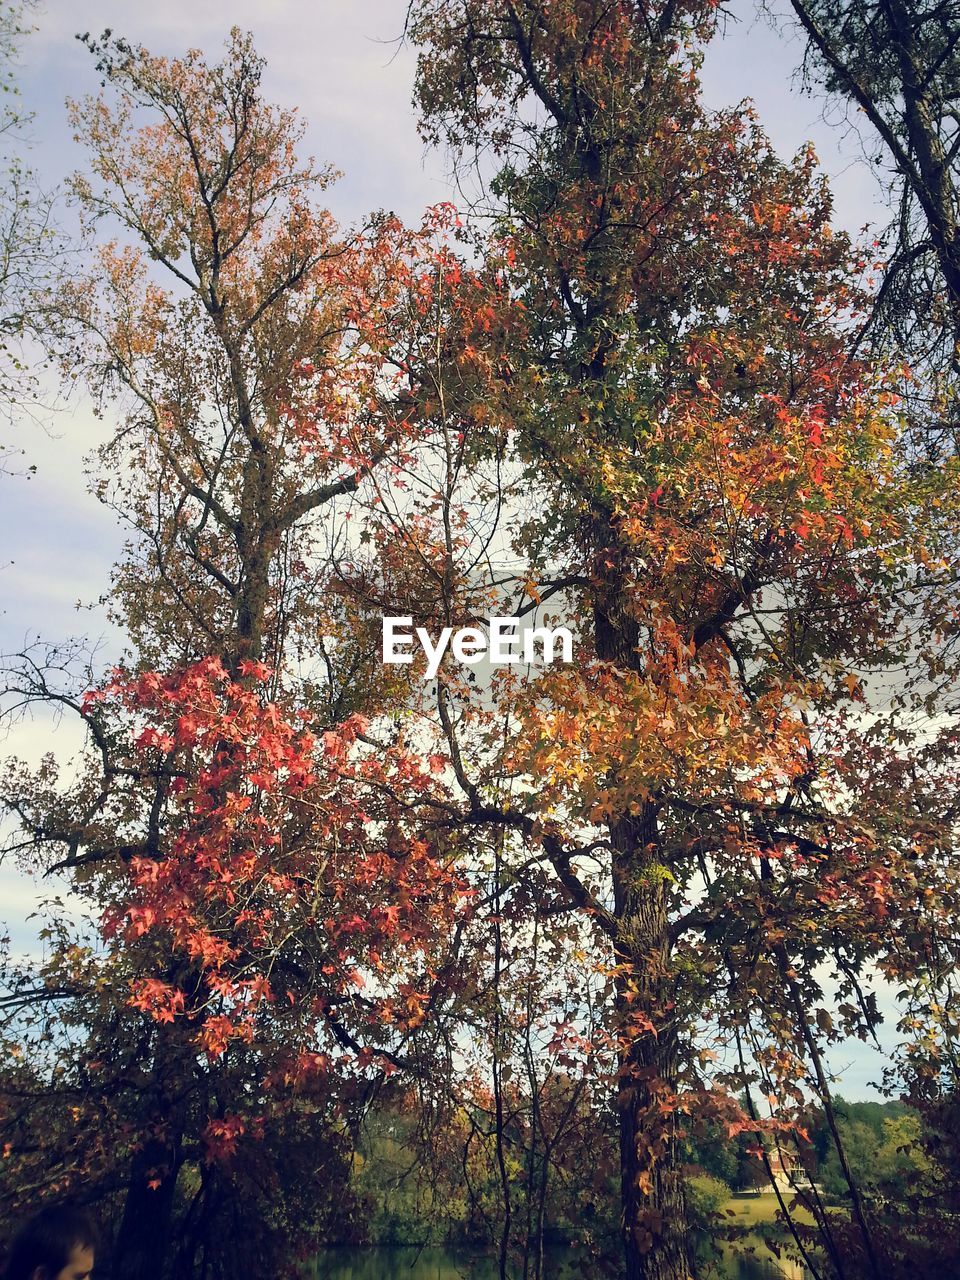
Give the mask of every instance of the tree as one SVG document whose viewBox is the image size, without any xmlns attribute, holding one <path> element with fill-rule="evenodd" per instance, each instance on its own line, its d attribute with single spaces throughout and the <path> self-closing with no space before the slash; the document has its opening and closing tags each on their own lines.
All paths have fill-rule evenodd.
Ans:
<svg viewBox="0 0 960 1280">
<path fill-rule="evenodd" d="M 261 64 L 248 38 L 234 30 L 223 62 L 209 66 L 197 51 L 169 61 L 119 40 L 87 41 L 110 93 L 72 106 L 73 125 L 90 150 L 91 171 L 73 189 L 90 222 L 119 236 L 100 246 L 89 276 L 67 282 L 47 300 L 46 324 L 69 375 L 81 374 L 104 412 L 122 415 L 94 470 L 94 486 L 132 530 L 110 605 L 132 648 L 112 675 L 35 650 L 21 655 L 6 684 L 11 716 L 41 701 L 81 718 L 89 738 L 76 768 L 6 766 L 1 797 L 16 823 L 9 845 L 28 869 L 60 874 L 89 911 L 79 931 L 53 902 L 45 964 L 6 967 L 7 1039 L 18 1052 L 4 1082 L 4 1123 L 20 1178 L 6 1192 L 12 1209 L 39 1191 L 113 1198 L 120 1212 L 113 1264 L 117 1277 L 163 1277 L 174 1267 L 215 1275 L 230 1267 L 221 1226 L 253 1194 L 238 1165 L 266 1180 L 282 1160 L 291 1109 L 312 1118 L 321 1169 L 336 1174 L 348 1128 L 376 1081 L 416 1051 L 416 1033 L 466 887 L 439 847 L 421 841 L 410 823 L 422 800 L 443 792 L 438 772 L 397 734 L 361 757 L 367 712 L 389 710 L 392 694 L 361 618 L 328 590 L 330 550 L 345 533 L 348 501 L 377 466 L 402 468 L 413 441 L 403 391 L 390 360 L 422 271 L 430 273 L 441 210 L 416 233 L 383 216 L 359 233 L 341 233 L 316 200 L 333 176 L 296 157 L 301 125 L 260 97 Z M 280 1270 L 323 1220 L 321 1203 L 300 1234 L 264 1233 Z M 295 1197 L 299 1188 L 276 1175 L 275 1188 Z"/>
<path fill-rule="evenodd" d="M 960 90 L 960 16 L 955 5 L 915 3 L 911 0 L 836 4 L 810 0 L 791 0 L 807 41 L 804 71 L 806 82 L 855 107 L 870 127 L 864 146 L 888 173 L 887 187 L 897 211 L 891 226 L 881 238 L 881 279 L 864 332 L 878 349 L 892 349 L 909 360 L 914 374 L 903 384 L 916 469 L 930 474 L 933 490 L 951 489 L 957 451 L 958 293 L 958 94 Z M 916 911 L 918 949 L 908 948 L 888 971 L 907 1005 L 901 1028 L 910 1032 L 910 1044 L 888 1076 L 891 1090 L 904 1090 L 926 1116 L 925 1130 L 942 1158 L 939 1114 L 945 1118 L 944 1138 L 955 1128 L 950 1120 L 960 1076 L 952 1045 L 956 1035 L 952 886 L 936 882 L 938 892 Z M 953 623 L 956 571 L 955 518 L 949 498 L 932 504 L 928 516 L 939 552 L 917 580 L 918 607 L 938 650 L 936 679 L 942 687 L 953 678 Z M 945 820 L 956 778 L 946 766 L 942 742 L 921 743 L 915 773 L 934 767 L 941 787 L 949 789 L 941 804 L 930 787 L 932 811 Z M 941 1183 L 930 1198 L 943 1202 L 946 1193 Z M 945 504 L 951 513 L 942 520 L 936 508 Z"/>
<path fill-rule="evenodd" d="M 891 172 L 889 188 L 897 206 L 896 218 L 884 238 L 883 282 L 873 303 L 873 325 L 881 342 L 886 334 L 915 361 L 941 371 L 957 371 L 957 345 L 960 334 L 960 243 L 958 239 L 957 132 L 956 105 L 960 82 L 960 16 L 954 4 L 916 3 L 912 0 L 842 3 L 831 0 L 790 0 L 807 40 L 805 77 L 862 112 L 872 131 L 866 149 Z M 944 424 L 947 439 L 951 428 Z"/>
<path fill-rule="evenodd" d="M 915 808 L 897 802 L 891 776 L 907 765 L 895 746 L 905 718 L 885 720 L 883 745 L 861 734 L 870 691 L 863 674 L 911 660 L 909 589 L 923 545 L 919 496 L 899 468 L 894 383 L 849 353 L 851 327 L 867 301 L 852 287 L 863 262 L 829 226 L 830 202 L 809 154 L 785 168 L 747 112 L 706 113 L 697 96 L 698 45 L 712 30 L 712 8 L 588 3 L 424 3 L 411 5 L 407 31 L 420 50 L 417 96 L 427 140 L 447 142 L 456 158 L 501 165 L 489 188 L 489 338 L 472 343 L 473 365 L 487 376 L 482 419 L 458 368 L 423 408 L 474 456 L 502 457 L 526 508 L 499 536 L 524 565 L 514 580 L 524 610 L 547 604 L 579 633 L 577 661 L 520 689 L 507 678 L 491 722 L 502 726 L 499 754 L 470 686 L 452 669 L 435 692 L 463 799 L 463 827 L 494 826 L 511 837 L 510 876 L 521 884 L 530 861 L 554 874 L 554 895 L 540 897 L 549 915 L 579 912 L 607 956 L 618 1054 L 623 1238 L 627 1276 L 685 1280 L 692 1272 L 681 1152 L 685 1116 L 693 1109 L 722 1118 L 728 1133 L 791 1125 L 809 1080 L 830 1107 L 823 1044 L 841 1033 L 868 1034 L 877 1019 L 867 985 L 870 961 L 895 953 L 897 912 L 906 912 L 934 857 Z M 451 567 L 435 618 L 476 617 L 483 596 L 447 538 Z M 864 1204 L 853 1186 L 854 1221 L 869 1272 L 881 1273 Z M 767 1121 L 749 1096 L 746 1115 L 734 1099 L 756 1080 L 777 1105 Z M 831 965 L 842 995 L 832 1016 L 817 971 Z M 711 1071 L 710 1027 L 735 1066 Z M 938 852 L 953 849 L 947 826 L 936 822 Z"/>
<path fill-rule="evenodd" d="M 0 6 L 0 144 L 0 166 L 3 172 L 3 191 L 0 197 L 0 407 L 6 416 L 27 410 L 38 394 L 36 373 L 31 367 L 31 356 L 24 352 L 24 338 L 36 337 L 39 314 L 37 292 L 49 286 L 62 269 L 64 245 L 59 241 L 53 220 L 54 198 L 39 189 L 37 178 L 25 161 L 25 130 L 31 118 L 19 107 L 16 68 L 22 42 L 29 29 L 26 24 L 35 8 L 35 0 L 5 0 Z M 0 471 L 9 468 L 12 449 L 0 441 Z"/>
</svg>

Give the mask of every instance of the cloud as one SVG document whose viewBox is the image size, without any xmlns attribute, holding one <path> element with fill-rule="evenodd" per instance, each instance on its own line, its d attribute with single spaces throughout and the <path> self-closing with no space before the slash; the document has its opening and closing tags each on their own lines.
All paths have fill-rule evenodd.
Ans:
<svg viewBox="0 0 960 1280">
<path fill-rule="evenodd" d="M 89 912 L 87 904 L 65 890 L 61 882 L 55 878 L 48 880 L 40 876 L 30 876 L 5 866 L 0 869 L 0 932 L 9 937 L 12 956 L 20 963 L 41 964 L 45 957 L 37 936 L 41 927 L 39 916 L 44 902 L 53 898 L 58 898 L 57 914 L 71 919 L 77 925 L 89 924 Z"/>
<path fill-rule="evenodd" d="M 6 728 L 0 741 L 3 759 L 14 755 L 32 768 L 38 766 L 45 754 L 54 751 L 61 763 L 71 760 L 79 754 L 86 742 L 86 731 L 80 717 L 69 709 L 58 711 L 41 706 L 34 713 Z"/>
<path fill-rule="evenodd" d="M 110 567 L 120 554 L 124 535 L 116 517 L 87 492 L 82 458 L 103 435 L 103 425 L 97 422 L 88 408 L 71 408 L 54 416 L 55 435 L 46 435 L 32 422 L 22 429 L 17 443 L 26 451 L 24 461 L 37 467 L 35 476 L 0 476 L 0 650 L 17 649 L 38 634 L 55 641 L 77 633 L 101 634 L 109 629 L 102 612 L 77 615 L 76 603 L 93 604 L 109 587 Z"/>
<path fill-rule="evenodd" d="M 231 26 L 252 30 L 257 48 L 268 62 L 263 89 L 268 99 L 298 109 L 310 126 L 307 149 L 344 171 L 345 179 L 332 197 L 333 211 L 345 221 L 355 221 L 373 208 L 388 207 L 415 221 L 423 207 L 449 197 L 441 163 L 434 158 L 425 169 L 411 104 L 415 52 L 398 46 L 406 7 L 401 0 L 367 0 L 361 5 L 345 0 L 308 5 L 281 0 L 212 1 L 201 6 L 181 0 L 155 5 L 121 3 L 116 0 L 87 0 L 79 14 L 74 0 L 48 0 L 36 32 L 25 45 L 23 81 L 27 105 L 36 111 L 36 157 L 50 182 L 82 164 L 83 157 L 68 135 L 63 97 L 98 91 L 100 80 L 89 54 L 73 37 L 78 30 L 99 34 L 104 28 L 169 57 L 199 46 L 212 61 L 218 57 Z"/>
</svg>

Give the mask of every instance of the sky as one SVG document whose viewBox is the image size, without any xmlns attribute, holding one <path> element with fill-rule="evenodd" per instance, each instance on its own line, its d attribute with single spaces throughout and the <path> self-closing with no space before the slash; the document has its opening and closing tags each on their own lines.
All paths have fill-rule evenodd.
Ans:
<svg viewBox="0 0 960 1280">
<path fill-rule="evenodd" d="M 98 34 L 106 28 L 157 53 L 175 55 L 195 46 L 215 60 L 232 24 L 251 31 L 267 66 L 262 90 L 268 99 L 299 110 L 308 124 L 306 150 L 344 174 L 329 194 L 329 206 L 342 223 L 357 221 L 374 209 L 387 208 L 415 224 L 425 206 L 456 197 L 443 154 L 426 151 L 418 136 L 411 100 L 415 54 L 402 41 L 405 0 L 71 0 L 41 0 L 33 31 L 24 42 L 19 80 L 25 106 L 32 114 L 29 161 L 47 190 L 84 165 L 84 155 L 71 136 L 63 100 L 97 91 L 99 82 L 90 53 L 74 38 L 77 31 Z M 74 397 L 37 421 L 1 426 L 24 451 L 22 467 L 36 466 L 34 475 L 0 476 L 0 651 L 17 651 L 38 637 L 58 642 L 82 634 L 114 653 L 121 642 L 98 605 L 124 537 L 113 516 L 85 491 L 83 460 L 111 424 L 98 421 L 82 398 Z M 788 18 L 758 18 L 751 2 L 734 4 L 735 15 L 708 53 L 703 75 L 707 105 L 724 108 L 749 97 L 779 153 L 787 159 L 812 140 L 835 193 L 836 225 L 857 234 L 866 223 L 882 224 L 885 216 L 874 174 L 864 162 L 856 129 L 833 112 L 825 122 L 822 102 L 801 93 L 796 74 L 803 49 Z M 19 725 L 0 749 L 35 761 L 47 749 L 69 756 L 79 743 L 77 725 L 41 718 Z M 0 868 L 0 913 L 21 945 L 28 946 L 32 927 L 24 921 L 38 889 L 7 866 Z M 878 1054 L 854 1047 L 833 1062 L 843 1073 L 841 1093 L 865 1097 L 883 1066 Z"/>
</svg>

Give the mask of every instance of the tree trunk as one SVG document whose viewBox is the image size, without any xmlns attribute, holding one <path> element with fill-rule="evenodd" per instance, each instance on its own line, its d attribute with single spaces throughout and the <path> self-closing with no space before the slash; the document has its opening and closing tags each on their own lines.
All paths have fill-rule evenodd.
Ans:
<svg viewBox="0 0 960 1280">
<path fill-rule="evenodd" d="M 665 878 L 655 859 L 655 812 L 648 802 L 639 818 L 624 818 L 611 827 L 616 918 L 620 929 L 616 1007 L 621 1041 L 618 1103 L 623 1237 L 627 1280 L 690 1280 L 694 1273 L 675 1101 L 679 1060 L 671 976 Z"/>
<path fill-rule="evenodd" d="M 622 1230 L 627 1280 L 692 1280 L 694 1269 L 675 1103 L 679 1058 L 668 922 L 667 868 L 661 866 L 656 803 L 647 799 L 636 814 L 624 814 L 610 824 L 615 917 L 618 925 L 616 1007 L 620 1040 L 618 1097 Z M 633 671 L 639 670 L 639 628 L 621 608 L 616 582 L 594 613 L 597 657 Z"/>
<path fill-rule="evenodd" d="M 112 1274 L 115 1280 L 162 1280 L 168 1263 L 174 1194 L 179 1164 L 175 1153 L 167 1143 L 152 1138 L 133 1160 L 121 1223 L 115 1247 Z M 158 1186 L 149 1184 L 158 1180 Z"/>
</svg>

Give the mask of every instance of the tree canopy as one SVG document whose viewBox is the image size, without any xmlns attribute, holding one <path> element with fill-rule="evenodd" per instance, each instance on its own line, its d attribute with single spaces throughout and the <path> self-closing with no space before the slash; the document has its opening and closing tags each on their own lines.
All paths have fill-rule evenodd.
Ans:
<svg viewBox="0 0 960 1280">
<path fill-rule="evenodd" d="M 584 1229 L 585 1264 L 641 1280 L 692 1278 L 722 1141 L 736 1145 L 735 1168 L 818 1162 L 800 1219 L 777 1188 L 792 1248 L 816 1276 L 913 1275 L 921 1236 L 933 1267 L 949 1266 L 949 1146 L 916 1165 L 937 1194 L 918 1198 L 914 1236 L 891 1220 L 865 1170 L 868 1135 L 832 1095 L 831 1052 L 876 1033 L 882 982 L 901 991 L 902 1044 L 889 1081 L 919 1103 L 950 1098 L 955 1082 L 956 847 L 956 452 L 916 453 L 931 407 L 913 397 L 910 341 L 862 342 L 900 267 L 872 294 L 867 250 L 832 227 L 830 193 L 811 150 L 779 158 L 749 106 L 708 111 L 697 79 L 714 6 L 571 0 L 414 0 L 405 31 L 418 52 L 415 99 L 425 140 L 495 168 L 482 208 L 435 207 L 412 229 L 386 213 L 348 230 L 324 207 L 335 175 L 300 155 L 302 124 L 264 99 L 253 40 L 234 29 L 222 59 L 160 57 L 122 39 L 88 39 L 104 89 L 69 109 L 90 159 L 72 188 L 97 243 L 86 271 L 43 294 L 47 342 L 115 428 L 93 465 L 92 487 L 130 529 L 109 602 L 129 647 L 116 669 L 98 671 L 81 648 L 33 647 L 11 659 L 5 688 L 11 717 L 44 703 L 80 718 L 87 740 L 79 760 L 5 763 L 0 791 L 20 865 L 62 877 L 82 909 L 79 922 L 55 899 L 46 911 L 44 960 L 7 958 L 2 1005 L 8 1062 L 0 1081 L 8 1211 L 42 1196 L 81 1195 L 116 1216 L 111 1265 L 118 1280 L 233 1274 L 238 1220 L 258 1213 L 256 1274 L 294 1274 L 357 1182 L 362 1123 L 374 1107 L 409 1119 L 442 1186 L 458 1143 L 475 1221 L 497 1245 L 501 1277 L 520 1248 L 526 1275 L 543 1276 L 545 1224 L 578 1179 L 619 1246 Z M 500 615 L 573 633 L 573 662 L 483 667 L 448 649 L 436 670 L 381 662 L 382 619 L 401 616 L 431 636 Z M 932 1113 L 887 1116 L 882 1162 L 895 1182 L 899 1147 L 935 1145 Z M 949 252 L 929 231 L 949 310 Z"/>
</svg>

